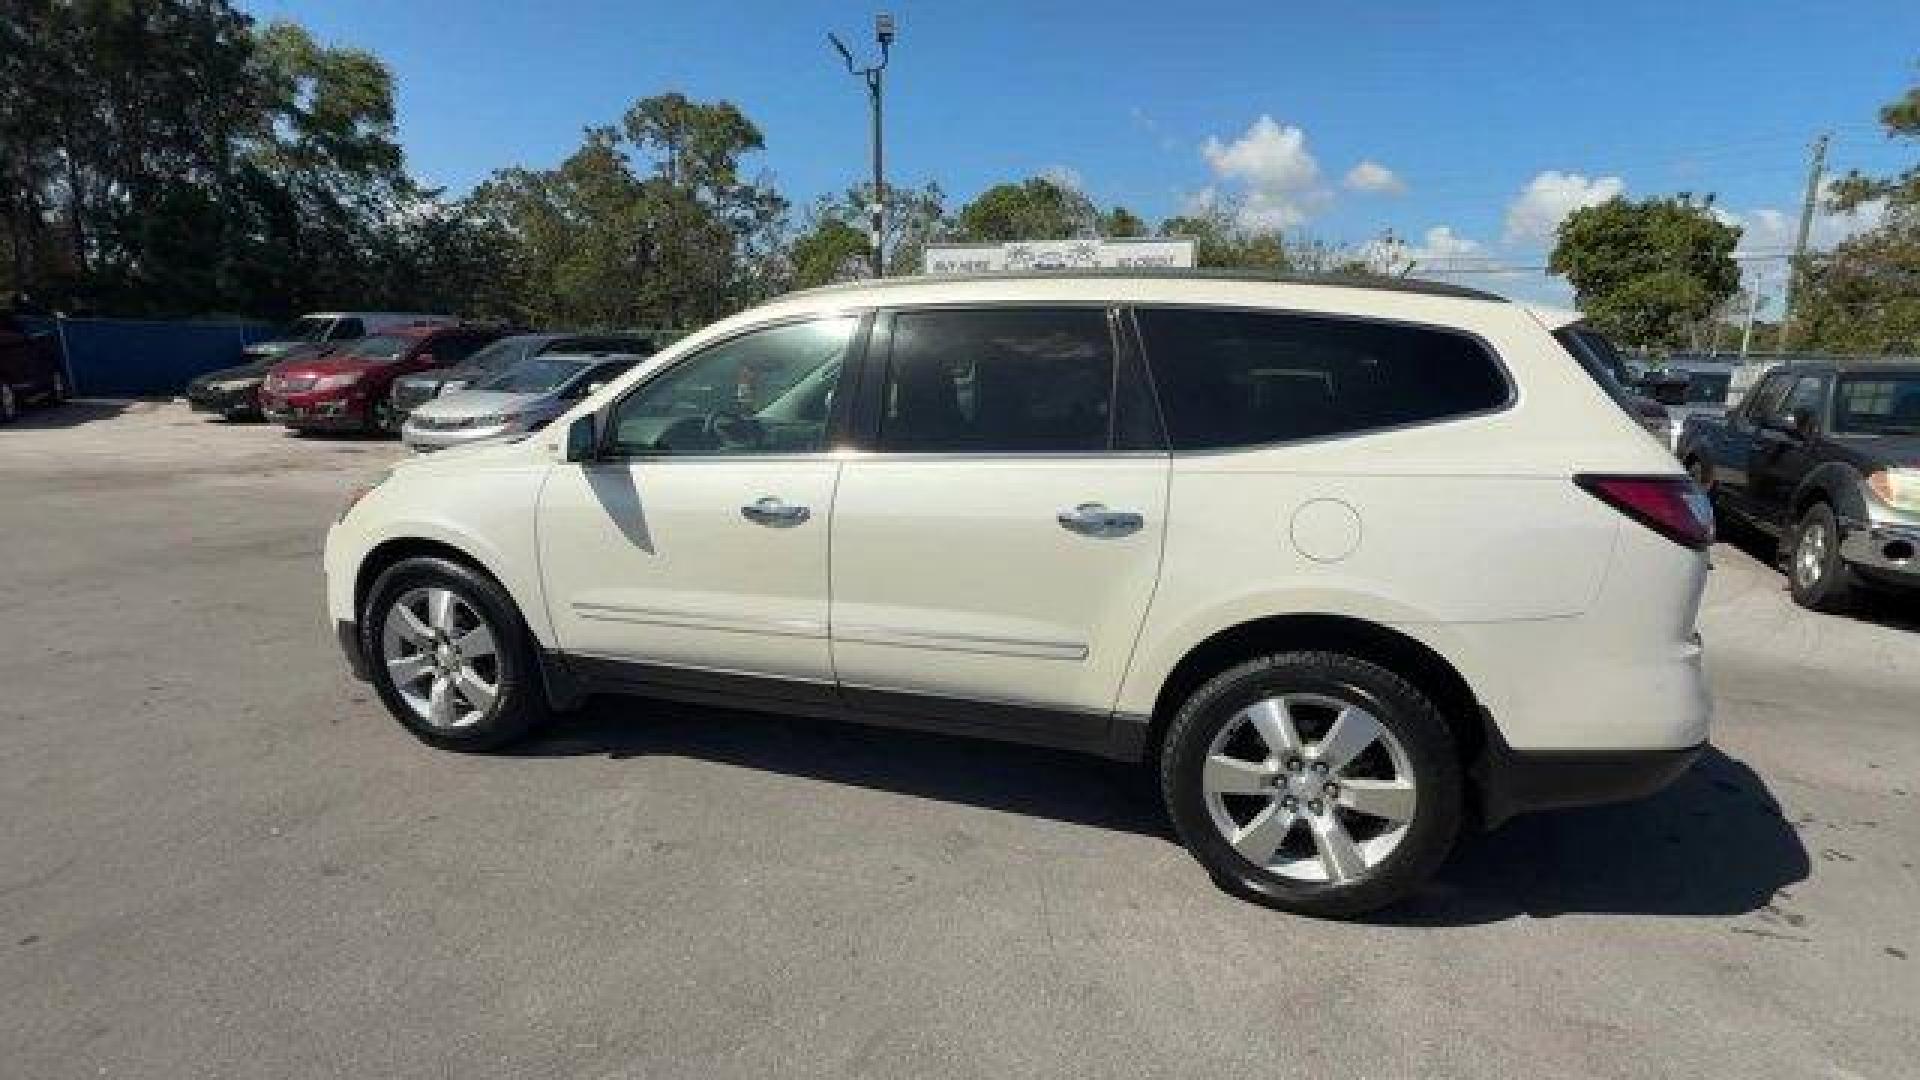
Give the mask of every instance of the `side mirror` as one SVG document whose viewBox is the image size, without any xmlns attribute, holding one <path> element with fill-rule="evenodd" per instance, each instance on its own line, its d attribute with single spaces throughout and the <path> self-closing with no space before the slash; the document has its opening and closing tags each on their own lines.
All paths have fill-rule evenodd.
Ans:
<svg viewBox="0 0 1920 1080">
<path fill-rule="evenodd" d="M 1814 410 L 1804 407 L 1793 409 L 1790 418 L 1790 428 L 1792 433 L 1800 438 L 1810 440 L 1817 434 L 1817 420 Z"/>
<path fill-rule="evenodd" d="M 570 462 L 584 462 L 596 458 L 599 445 L 600 414 L 596 412 L 577 417 L 569 426 L 566 437 L 565 450 L 566 460 Z"/>
</svg>

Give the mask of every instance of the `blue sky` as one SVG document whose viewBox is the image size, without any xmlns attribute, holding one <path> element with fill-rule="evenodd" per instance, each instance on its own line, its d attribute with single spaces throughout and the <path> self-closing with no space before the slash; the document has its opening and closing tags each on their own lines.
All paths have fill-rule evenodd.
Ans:
<svg viewBox="0 0 1920 1080">
<path fill-rule="evenodd" d="M 1816 132 L 1833 133 L 1832 164 L 1884 171 L 1917 155 L 1884 139 L 1873 122 L 1877 108 L 1920 79 L 1920 3 L 1861 0 L 1836 6 L 1754 0 L 1562 5 L 1534 3 L 1029 3 L 983 1 L 893 4 L 900 35 L 887 85 L 889 182 L 940 181 L 955 206 L 988 185 L 1048 170 L 1072 179 L 1103 205 L 1119 202 L 1154 221 L 1215 193 L 1240 198 L 1252 219 L 1337 243 L 1360 244 L 1391 228 L 1435 268 L 1442 257 L 1492 259 L 1507 267 L 1543 264 L 1552 226 L 1569 207 L 1613 193 L 1711 192 L 1748 229 L 1751 254 L 1777 253 L 1787 242 Z M 396 72 L 401 138 L 415 174 L 460 193 L 505 164 L 553 165 L 577 145 L 582 126 L 613 121 L 633 99 L 669 89 L 736 102 L 763 130 L 768 147 L 759 164 L 797 204 L 859 179 L 867 166 L 865 93 L 827 48 L 824 32 L 870 42 L 873 4 L 422 0 L 256 0 L 241 5 L 260 17 L 291 16 L 331 42 L 373 48 Z M 1564 295 L 1534 274 L 1483 281 L 1518 296 Z M 1815 239 L 1829 241 L 1863 222 L 1825 220 Z"/>
</svg>

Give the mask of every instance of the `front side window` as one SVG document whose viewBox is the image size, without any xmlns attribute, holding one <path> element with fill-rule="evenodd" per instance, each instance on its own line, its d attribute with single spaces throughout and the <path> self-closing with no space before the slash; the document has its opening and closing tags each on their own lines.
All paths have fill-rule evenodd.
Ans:
<svg viewBox="0 0 1920 1080">
<path fill-rule="evenodd" d="M 1110 444 L 1115 352 L 1104 309 L 1007 309 L 991 310 L 905 311 L 894 316 L 890 359 L 883 394 L 878 448 L 884 452 L 983 454 L 1014 453 L 1090 453 L 1106 451 Z"/>
<path fill-rule="evenodd" d="M 1863 434 L 1920 435 L 1920 373 L 1883 376 L 1846 378 L 1839 383 L 1836 429 L 1841 432 Z"/>
<path fill-rule="evenodd" d="M 1768 376 L 1748 398 L 1746 414 L 1750 421 L 1757 422 L 1775 414 L 1793 381 L 1791 376 L 1784 373 L 1775 373 Z"/>
<path fill-rule="evenodd" d="M 1186 309 L 1141 309 L 1137 316 L 1174 450 L 1206 450 L 1348 434 L 1463 417 L 1504 407 L 1511 394 L 1503 371 L 1476 339 L 1442 329 L 1297 314 Z"/>
<path fill-rule="evenodd" d="M 1803 376 L 1793 383 L 1792 388 L 1773 416 L 1776 423 L 1789 424 L 1797 411 L 1805 410 L 1818 417 L 1822 414 L 1825 397 L 1825 383 L 1823 379 L 1813 376 Z"/>
<path fill-rule="evenodd" d="M 843 362 L 860 321 L 857 316 L 841 316 L 783 325 L 751 332 L 710 347 L 681 361 L 645 383 L 618 404 L 613 423 L 615 450 L 629 454 L 686 456 L 812 453 L 824 449 L 830 411 Z"/>
</svg>

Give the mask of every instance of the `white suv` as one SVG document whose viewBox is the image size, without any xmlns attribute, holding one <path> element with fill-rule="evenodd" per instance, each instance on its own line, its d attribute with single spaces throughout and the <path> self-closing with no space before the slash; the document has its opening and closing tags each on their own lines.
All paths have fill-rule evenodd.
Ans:
<svg viewBox="0 0 1920 1080">
<path fill-rule="evenodd" d="M 1076 748 L 1157 768 L 1170 818 L 1199 862 L 1234 891 L 1296 911 L 1343 916 L 1394 902 L 1440 866 L 1463 823 L 1494 824 L 1521 810 L 1641 796 L 1680 774 L 1707 737 L 1709 706 L 1694 627 L 1712 521 L 1691 481 L 1561 344 L 1574 319 L 1466 290 L 1416 283 L 1332 285 L 1201 274 L 1088 273 L 889 281 L 800 292 L 711 326 L 608 385 L 532 438 L 407 462 L 351 503 L 327 537 L 327 603 L 349 661 L 421 740 L 452 750 L 493 749 L 593 693 L 628 692 Z"/>
</svg>

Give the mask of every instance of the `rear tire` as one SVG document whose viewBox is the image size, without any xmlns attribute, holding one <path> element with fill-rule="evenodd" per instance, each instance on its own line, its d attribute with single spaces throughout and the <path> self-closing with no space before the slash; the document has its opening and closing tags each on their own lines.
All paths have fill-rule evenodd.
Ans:
<svg viewBox="0 0 1920 1080">
<path fill-rule="evenodd" d="M 444 750 L 475 752 L 495 750 L 519 740 L 548 714 L 533 641 L 512 599 L 501 586 L 469 566 L 439 557 L 403 559 L 382 573 L 373 584 L 360 617 L 361 645 L 373 682 L 388 710 L 421 741 Z"/>
<path fill-rule="evenodd" d="M 1832 614 L 1849 610 L 1855 599 L 1855 575 L 1841 555 L 1841 533 L 1837 517 L 1826 502 L 1818 502 L 1807 508 L 1795 523 L 1785 548 L 1790 592 L 1796 603 L 1811 610 Z"/>
<path fill-rule="evenodd" d="M 1364 914 L 1400 901 L 1422 885 L 1446 859 L 1460 830 L 1464 780 L 1452 732 L 1429 700 L 1408 682 L 1369 661 L 1331 652 L 1298 652 L 1258 657 L 1219 674 L 1190 696 L 1171 724 L 1159 765 L 1166 808 L 1185 846 L 1224 889 L 1250 900 L 1310 916 L 1340 918 Z"/>
</svg>

